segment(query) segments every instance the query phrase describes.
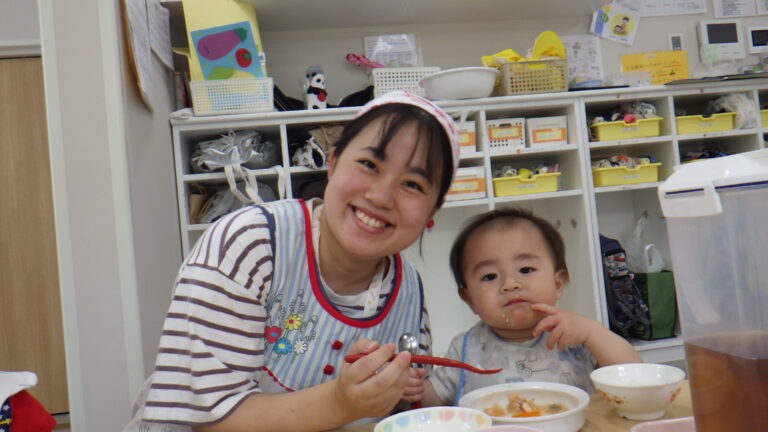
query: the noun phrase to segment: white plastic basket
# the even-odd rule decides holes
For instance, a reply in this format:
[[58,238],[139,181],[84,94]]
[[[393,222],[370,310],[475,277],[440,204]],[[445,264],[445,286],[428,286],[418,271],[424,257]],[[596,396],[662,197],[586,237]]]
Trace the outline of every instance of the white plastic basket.
[[517,149],[521,149],[525,147],[525,118],[506,118],[504,119],[490,119],[486,121],[488,144],[489,148],[493,151],[505,151]]
[[273,102],[273,80],[270,76],[265,78],[255,78],[220,80],[198,81],[190,81],[190,88],[194,115],[199,116],[272,111],[274,107]]
[[441,71],[439,67],[406,67],[402,68],[377,68],[371,69],[371,79],[374,86],[374,98],[392,91],[406,91],[420,96],[427,97],[424,88],[419,85],[419,81],[426,76],[436,73]]

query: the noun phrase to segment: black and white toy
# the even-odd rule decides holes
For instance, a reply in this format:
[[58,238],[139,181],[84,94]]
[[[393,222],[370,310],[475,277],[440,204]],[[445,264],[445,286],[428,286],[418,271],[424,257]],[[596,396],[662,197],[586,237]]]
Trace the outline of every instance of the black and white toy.
[[322,68],[319,66],[309,66],[306,72],[305,89],[304,96],[305,106],[307,110],[327,109],[327,95],[325,81],[325,75]]

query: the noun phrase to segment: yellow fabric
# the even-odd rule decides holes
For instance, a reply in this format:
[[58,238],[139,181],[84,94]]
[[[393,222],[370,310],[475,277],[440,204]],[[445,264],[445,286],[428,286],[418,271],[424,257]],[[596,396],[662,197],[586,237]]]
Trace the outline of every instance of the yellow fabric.
[[487,67],[498,67],[506,63],[521,61],[541,60],[551,58],[566,58],[565,48],[560,38],[555,32],[549,31],[544,31],[538,36],[530,53],[530,57],[526,57],[522,56],[512,49],[506,49],[491,55],[481,56],[482,64]]

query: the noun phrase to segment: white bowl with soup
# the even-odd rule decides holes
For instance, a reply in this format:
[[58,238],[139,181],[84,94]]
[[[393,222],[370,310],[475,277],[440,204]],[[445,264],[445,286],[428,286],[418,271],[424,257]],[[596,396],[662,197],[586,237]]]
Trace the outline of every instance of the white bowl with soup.
[[564,384],[545,382],[519,382],[490,386],[475,390],[463,396],[459,402],[459,406],[480,410],[491,416],[494,425],[503,424],[515,424],[535,428],[545,432],[576,432],[585,425],[585,415],[584,410],[590,399],[588,393],[577,387]]

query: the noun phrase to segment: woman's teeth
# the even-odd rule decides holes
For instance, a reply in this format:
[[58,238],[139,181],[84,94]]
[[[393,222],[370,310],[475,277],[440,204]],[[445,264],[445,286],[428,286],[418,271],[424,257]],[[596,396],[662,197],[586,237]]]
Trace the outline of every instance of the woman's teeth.
[[377,219],[375,219],[359,210],[355,212],[355,217],[366,225],[373,228],[382,228],[386,226],[386,223]]

